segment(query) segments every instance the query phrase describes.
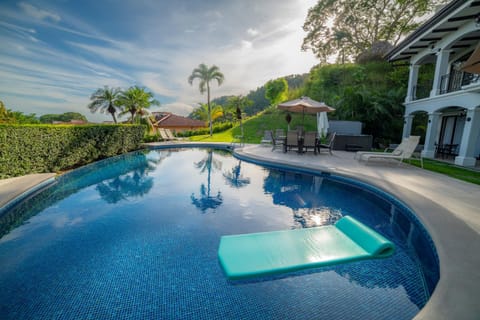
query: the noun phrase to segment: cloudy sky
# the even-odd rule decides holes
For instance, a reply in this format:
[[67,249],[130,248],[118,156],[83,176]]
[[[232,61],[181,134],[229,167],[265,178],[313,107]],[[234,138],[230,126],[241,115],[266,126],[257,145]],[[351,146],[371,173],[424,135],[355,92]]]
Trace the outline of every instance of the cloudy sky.
[[105,86],[127,88],[135,84],[149,89],[162,104],[154,110],[170,111],[186,116],[198,102],[205,102],[206,98],[199,93],[197,81],[191,87],[187,80],[193,69],[201,63],[218,66],[226,77],[223,86],[213,86],[212,97],[245,94],[272,79],[287,75],[308,72],[317,62],[311,52],[302,52],[300,48],[305,34],[302,28],[308,9],[315,4],[314,0],[154,0],[82,0],[8,1],[2,0],[0,6],[0,98],[9,109],[40,115],[48,113],[79,112],[86,115],[91,121],[112,120],[108,115],[91,114],[87,107],[90,96],[96,89]]

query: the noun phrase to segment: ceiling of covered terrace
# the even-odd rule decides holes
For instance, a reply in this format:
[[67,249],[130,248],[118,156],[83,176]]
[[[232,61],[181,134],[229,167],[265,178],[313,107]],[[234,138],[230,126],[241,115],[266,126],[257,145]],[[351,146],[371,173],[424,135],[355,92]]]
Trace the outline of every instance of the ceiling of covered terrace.
[[[464,0],[456,0],[447,5],[440,10],[432,17],[388,53],[385,57],[391,62],[407,62],[413,56],[428,48],[433,49],[437,43],[453,32],[457,31],[461,26],[470,21],[478,22],[479,28],[457,39],[446,48],[453,50],[452,55],[458,51],[475,46],[480,40],[480,1],[472,1],[466,5]],[[432,51],[431,59],[434,61],[434,54]]]

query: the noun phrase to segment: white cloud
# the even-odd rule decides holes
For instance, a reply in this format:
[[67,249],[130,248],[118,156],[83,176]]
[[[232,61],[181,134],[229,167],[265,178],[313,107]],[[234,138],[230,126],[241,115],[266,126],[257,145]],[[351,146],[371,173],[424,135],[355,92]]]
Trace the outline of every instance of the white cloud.
[[173,89],[168,87],[165,83],[165,77],[159,74],[146,72],[148,73],[141,73],[138,77],[141,83],[146,87],[151,90],[156,94],[165,96],[174,97],[178,95],[177,91]]
[[[307,72],[317,62],[312,54],[299,51],[304,36],[302,27],[310,3],[314,4],[315,0],[282,1],[268,0],[257,2],[246,0],[246,2],[221,2],[200,12],[187,8],[179,8],[173,3],[169,6],[176,9],[164,19],[159,19],[154,11],[166,5],[152,2],[151,16],[136,18],[135,29],[127,32],[131,38],[126,38],[119,25],[118,33],[109,33],[87,17],[71,13],[61,4],[53,10],[44,10],[24,2],[19,4],[23,10],[23,15],[13,10],[0,10],[0,41],[5,49],[0,48],[0,96],[8,96],[7,101],[22,111],[39,113],[56,109],[63,111],[76,110],[96,119],[111,120],[108,116],[91,115],[86,108],[91,93],[96,89],[105,85],[124,88],[137,84],[146,87],[153,92],[161,103],[160,110],[169,110],[182,115],[188,115],[198,103],[206,101],[206,96],[199,93],[197,81],[191,87],[186,80],[193,70],[201,63],[218,66],[226,77],[223,86],[212,83],[212,98],[224,95],[246,94],[271,79],[291,74]],[[59,38],[42,38],[45,28],[51,28]],[[250,8],[247,15],[239,15],[246,7]],[[138,4],[132,1],[131,5],[136,8]],[[201,20],[209,17],[207,24]],[[31,16],[38,20],[32,22]]]
[[18,5],[23,11],[24,12],[29,16],[39,20],[51,20],[55,22],[59,22],[61,19],[59,15],[55,13],[44,10],[43,10],[32,5],[24,2],[20,2]]
[[251,41],[243,40],[241,42],[241,46],[242,50],[247,50],[252,48],[253,44]]
[[194,106],[181,102],[175,102],[173,103],[168,103],[160,106],[161,111],[166,111],[171,112],[175,114],[183,116],[187,116],[193,111],[194,107]]
[[249,35],[254,37],[258,35],[259,33],[259,31],[253,28],[249,28],[248,27],[247,32]]

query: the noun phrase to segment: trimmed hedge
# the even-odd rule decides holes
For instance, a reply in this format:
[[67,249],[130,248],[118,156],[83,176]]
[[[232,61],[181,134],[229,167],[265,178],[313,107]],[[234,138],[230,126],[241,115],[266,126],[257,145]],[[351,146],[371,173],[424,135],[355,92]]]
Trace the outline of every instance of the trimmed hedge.
[[0,178],[6,178],[33,173],[56,172],[73,168],[101,159],[138,149],[141,145],[145,130],[142,125],[85,125],[81,126],[61,125],[0,125]]
[[[192,130],[181,132],[176,133],[177,136],[182,137],[188,137],[198,135],[206,135],[210,133],[210,129],[207,127],[208,128],[203,128],[195,130]],[[225,123],[220,123],[214,124],[212,129],[212,133],[219,133],[227,130],[233,127],[234,124],[231,122],[223,122]]]

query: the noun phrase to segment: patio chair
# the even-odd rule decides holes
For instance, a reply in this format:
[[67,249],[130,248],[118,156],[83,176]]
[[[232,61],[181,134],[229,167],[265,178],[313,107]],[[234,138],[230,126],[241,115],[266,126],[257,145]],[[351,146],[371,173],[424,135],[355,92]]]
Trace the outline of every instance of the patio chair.
[[297,131],[299,136],[303,136],[303,135],[305,131],[304,132],[304,127],[302,126],[298,126],[296,127],[296,131]]
[[[412,158],[414,152],[419,142],[420,136],[411,136],[405,140],[399,145],[400,149],[394,155],[394,152],[390,153],[381,152],[375,153],[373,152],[364,154],[359,157],[359,161],[366,160],[367,164],[370,159],[388,159],[401,160],[397,163],[400,165],[404,159],[408,159]],[[421,165],[423,169],[423,159],[424,158],[420,157]]]
[[327,142],[325,143],[318,143],[317,145],[318,153],[322,153],[321,152],[322,149],[326,149],[328,150],[330,155],[332,155],[332,150],[334,145],[335,135],[336,137],[336,132],[332,132],[334,133],[329,133],[327,136]]
[[279,138],[273,136],[273,131],[270,131],[272,144],[272,151],[274,151],[277,146],[283,146],[285,143],[285,136],[281,137],[277,137]]
[[305,152],[308,151],[309,148],[313,149],[315,155],[316,153],[317,155],[317,150],[316,145],[317,147],[317,142],[316,135],[317,137],[317,132],[313,131],[308,131],[310,132],[305,132],[304,137],[303,148]]
[[264,133],[264,135],[261,141],[261,145],[264,145],[273,144],[273,132],[270,130],[265,130]]
[[275,139],[281,139],[282,141],[285,140],[286,136],[285,134],[285,130],[283,129],[276,129],[275,132]]
[[291,150],[292,148],[296,148],[298,152],[299,150],[299,145],[298,132],[296,131],[288,131],[287,133],[285,146],[284,147],[284,152],[287,152],[287,150]]

